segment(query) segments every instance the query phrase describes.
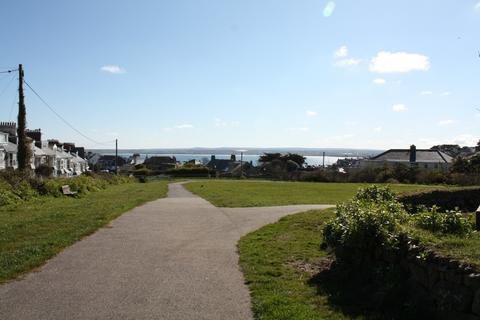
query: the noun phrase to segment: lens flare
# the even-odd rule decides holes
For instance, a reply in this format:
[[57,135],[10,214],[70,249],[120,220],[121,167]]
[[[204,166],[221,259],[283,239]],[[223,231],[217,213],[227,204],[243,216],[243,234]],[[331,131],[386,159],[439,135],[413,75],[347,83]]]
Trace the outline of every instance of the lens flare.
[[325,17],[330,17],[333,13],[335,9],[335,2],[331,1],[329,2],[328,2],[323,11],[324,18]]

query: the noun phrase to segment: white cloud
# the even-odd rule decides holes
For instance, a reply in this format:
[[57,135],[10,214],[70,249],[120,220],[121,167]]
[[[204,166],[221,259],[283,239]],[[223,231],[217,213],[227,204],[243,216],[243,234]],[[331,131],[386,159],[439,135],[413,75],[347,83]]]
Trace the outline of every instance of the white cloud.
[[373,131],[377,133],[378,133],[382,132],[383,128],[380,126],[373,129]]
[[324,18],[325,17],[330,17],[333,13],[335,9],[335,2],[331,1],[329,1],[326,5],[323,11]]
[[438,125],[443,126],[449,125],[455,123],[455,121],[450,119],[446,119],[448,120],[442,120],[438,122]]
[[475,6],[476,11],[477,10],[480,10],[480,0]]
[[408,108],[403,104],[396,104],[392,106],[392,110],[395,112],[404,112],[408,111]]
[[445,91],[447,92],[443,92],[439,95],[445,96],[447,96],[451,95],[451,92]]
[[422,95],[431,95],[434,93],[431,91],[426,90],[419,93]]
[[340,60],[334,63],[335,66],[342,67],[349,67],[357,65],[361,63],[362,61],[363,60],[351,58],[349,59]]
[[193,128],[193,125],[186,123],[184,124],[180,124],[175,126],[176,129],[189,129]]
[[348,48],[344,45],[335,51],[334,56],[336,58],[343,58],[347,56],[348,56]]
[[117,65],[105,65],[100,68],[101,71],[104,72],[115,74],[121,74],[126,73],[126,70]]
[[373,82],[373,83],[377,84],[382,85],[386,83],[386,80],[382,78],[376,78],[378,79],[374,79]]
[[310,117],[314,117],[318,115],[319,114],[315,111],[306,111],[306,115]]
[[429,57],[424,55],[415,53],[398,52],[392,53],[394,52],[381,51],[371,60],[370,71],[378,73],[404,73],[416,70],[427,71],[430,67]]

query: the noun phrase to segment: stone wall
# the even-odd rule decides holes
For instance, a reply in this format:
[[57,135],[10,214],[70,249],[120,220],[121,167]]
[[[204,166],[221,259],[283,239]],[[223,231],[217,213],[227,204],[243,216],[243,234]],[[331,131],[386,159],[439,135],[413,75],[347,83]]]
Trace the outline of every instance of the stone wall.
[[407,281],[407,285],[411,303],[423,311],[434,315],[439,319],[451,319],[460,320],[464,319],[475,320],[480,320],[480,272],[472,266],[429,252],[416,245],[409,240],[405,242],[401,249],[396,253],[379,251],[376,255],[377,263],[399,266]]

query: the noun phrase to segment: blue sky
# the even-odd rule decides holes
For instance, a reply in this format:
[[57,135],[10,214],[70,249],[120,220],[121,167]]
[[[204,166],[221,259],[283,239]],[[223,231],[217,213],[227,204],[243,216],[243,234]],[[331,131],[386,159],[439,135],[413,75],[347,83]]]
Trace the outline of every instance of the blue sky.
[[[366,0],[360,1],[288,0],[180,0],[170,1],[150,0],[128,1],[124,0],[40,1],[4,0],[0,5],[1,70],[24,63],[26,79],[41,96],[75,127],[96,141],[103,142],[118,138],[121,148],[190,147],[198,146],[275,147],[333,147],[378,148],[407,147],[413,143],[423,148],[442,143],[474,144],[480,137],[480,56],[480,0]],[[26,91],[29,128],[41,128],[46,138],[56,138],[90,147],[103,147],[83,138],[53,115],[30,91]],[[16,84],[10,75],[0,75],[0,121],[14,120],[16,116],[15,96]]]

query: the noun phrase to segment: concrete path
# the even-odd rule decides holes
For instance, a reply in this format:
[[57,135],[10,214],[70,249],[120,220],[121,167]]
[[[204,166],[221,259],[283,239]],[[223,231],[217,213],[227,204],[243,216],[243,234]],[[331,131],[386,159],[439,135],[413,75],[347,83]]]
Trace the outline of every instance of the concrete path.
[[218,208],[185,190],[180,184],[170,184],[167,198],[157,200],[136,208],[113,221],[109,226],[67,248],[36,272],[31,272],[23,278],[0,286],[0,320],[47,319],[208,319],[252,319],[249,293],[238,265],[237,242],[241,236],[266,224],[274,222],[285,215],[312,209],[323,209],[329,206],[310,205],[258,208]]

